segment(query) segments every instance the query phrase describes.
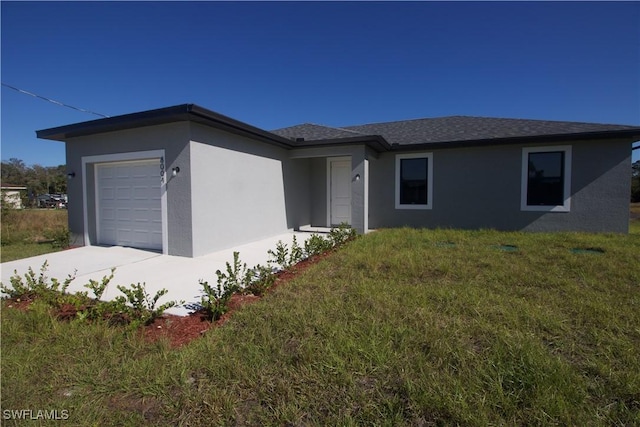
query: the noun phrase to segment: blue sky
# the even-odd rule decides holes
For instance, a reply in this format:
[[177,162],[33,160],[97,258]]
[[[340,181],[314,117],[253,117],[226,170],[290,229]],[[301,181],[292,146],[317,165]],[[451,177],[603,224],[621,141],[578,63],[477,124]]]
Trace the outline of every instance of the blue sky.
[[[350,2],[297,3],[145,2],[1,2],[1,82],[65,103],[111,116],[191,102],[267,130],[307,122],[338,126],[426,117],[461,115],[542,119],[640,125],[640,2],[435,3],[431,2],[389,3]],[[2,160],[17,157],[30,164],[56,165],[65,163],[63,143],[37,140],[35,130],[91,120],[99,117],[69,109],[1,87]],[[640,159],[640,150],[634,150],[634,160]]]

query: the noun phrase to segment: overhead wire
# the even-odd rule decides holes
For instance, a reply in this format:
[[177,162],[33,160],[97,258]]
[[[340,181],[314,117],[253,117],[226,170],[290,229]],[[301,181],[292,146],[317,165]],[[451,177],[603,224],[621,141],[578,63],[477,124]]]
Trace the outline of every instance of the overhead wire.
[[61,106],[69,108],[78,111],[95,115],[105,118],[109,118],[110,116],[99,113],[93,111],[80,108],[69,105],[46,97],[24,90],[2,82],[1,85],[21,93],[35,97],[55,104]]

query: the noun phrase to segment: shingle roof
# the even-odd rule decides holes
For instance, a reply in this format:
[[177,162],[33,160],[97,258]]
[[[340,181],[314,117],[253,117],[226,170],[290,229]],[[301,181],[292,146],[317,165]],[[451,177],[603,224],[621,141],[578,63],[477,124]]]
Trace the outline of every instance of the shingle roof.
[[523,141],[555,141],[589,139],[605,139],[624,138],[634,142],[640,140],[640,127],[589,123],[458,116],[430,118],[349,126],[339,128],[308,123],[269,132],[194,104],[184,104],[175,106],[101,119],[37,131],[38,138],[64,141],[77,137],[169,123],[188,121],[208,126],[255,139],[287,149],[317,146],[364,144],[377,151],[408,148],[420,149],[424,145],[434,146],[515,143]]
[[290,139],[294,141],[298,138],[303,138],[306,140],[321,140],[347,138],[365,135],[356,131],[319,125],[315,124],[306,123],[303,124],[271,131],[273,133],[282,137]]
[[341,137],[343,132],[354,131],[361,135],[380,135],[391,144],[407,145],[452,143],[520,138],[534,138],[579,135],[585,136],[590,135],[617,133],[640,135],[640,128],[632,126],[574,122],[495,118],[460,116],[449,116],[451,117],[430,118],[349,126],[337,128],[315,125],[301,125],[276,130],[272,132],[291,139],[302,138],[308,141],[313,140],[321,140]]

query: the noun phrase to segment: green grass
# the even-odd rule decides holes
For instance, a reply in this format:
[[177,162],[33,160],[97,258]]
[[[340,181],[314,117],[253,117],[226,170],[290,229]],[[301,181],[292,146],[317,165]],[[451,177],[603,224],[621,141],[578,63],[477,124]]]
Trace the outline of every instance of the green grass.
[[26,209],[22,210],[13,210],[3,213],[1,241],[0,263],[42,254],[59,251],[61,247],[46,243],[37,243],[43,241],[49,241],[62,236],[68,230],[67,219],[67,211],[55,209]]
[[[171,350],[165,343],[147,344],[134,334],[97,325],[59,323],[37,306],[27,313],[2,309],[2,408],[67,409],[73,425],[470,425],[638,425],[640,414],[640,235],[537,234],[472,231],[395,229],[378,231],[356,240],[259,301],[236,312],[229,322],[179,350]],[[572,253],[575,248],[599,248],[603,253]],[[503,245],[517,246],[517,250],[502,250]]]

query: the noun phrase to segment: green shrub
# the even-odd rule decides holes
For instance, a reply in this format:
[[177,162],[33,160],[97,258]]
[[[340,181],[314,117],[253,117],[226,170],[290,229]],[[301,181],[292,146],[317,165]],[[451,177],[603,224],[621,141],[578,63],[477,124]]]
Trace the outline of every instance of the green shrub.
[[304,250],[305,254],[309,257],[321,254],[331,249],[332,245],[330,241],[315,233],[314,233],[305,241],[304,246]]
[[303,260],[305,258],[305,254],[303,248],[299,246],[295,234],[293,237],[292,244],[289,257],[289,266],[292,266]]
[[273,272],[273,269],[269,266],[264,266],[259,264],[249,271],[251,272],[250,279],[245,282],[244,292],[259,296],[272,286],[275,281],[276,277]]
[[84,286],[89,289],[93,292],[95,300],[100,300],[107,286],[114,276],[115,268],[112,268],[110,276],[104,276],[100,283],[92,279],[90,279],[88,284]]
[[203,288],[204,294],[201,298],[200,307],[206,312],[209,319],[215,321],[217,320],[228,311],[228,304],[233,294],[230,290],[224,288],[220,280],[219,279],[215,287],[210,285],[207,281],[201,280],[199,282]]
[[166,289],[160,289],[152,298],[146,291],[145,284],[136,283],[138,284],[132,284],[130,288],[118,285],[118,289],[125,295],[125,299],[121,296],[114,300],[116,305],[120,305],[125,302],[131,305],[131,314],[134,320],[140,321],[146,324],[152,323],[154,319],[162,315],[168,309],[179,304],[175,301],[169,301],[156,307],[157,301],[169,291]]
[[239,257],[239,252],[234,251],[233,256],[234,257],[233,264],[226,263],[226,273],[224,273],[219,270],[216,271],[217,280],[224,290],[228,290],[232,294],[241,290],[243,286],[243,281],[246,280],[247,270],[247,265],[240,262]]
[[356,231],[351,226],[346,223],[342,223],[337,227],[333,227],[330,231],[329,236],[329,240],[333,247],[337,247],[356,237]]
[[45,237],[50,240],[52,240],[51,245],[55,248],[60,248],[64,249],[70,247],[70,233],[67,227],[59,227],[52,230],[47,230],[45,233]]
[[247,269],[246,263],[242,264],[239,258],[239,252],[234,252],[233,264],[226,262],[226,273],[220,270],[216,270],[217,282],[215,286],[210,285],[207,281],[202,280],[198,281],[203,288],[204,295],[201,298],[200,308],[204,309],[210,319],[215,321],[228,311],[228,304],[233,294],[240,291],[245,287],[247,283],[251,283],[253,275],[252,271]]
[[62,282],[60,282],[55,278],[50,279],[45,275],[48,268],[48,263],[46,260],[41,267],[40,272],[37,276],[30,266],[27,272],[24,276],[24,282],[22,277],[14,269],[14,275],[10,278],[11,288],[1,283],[0,284],[0,291],[8,295],[9,298],[27,298],[40,297],[48,301],[52,301],[60,294],[65,294],[68,287],[75,278],[75,272]]
[[290,263],[289,250],[286,244],[279,240],[276,245],[275,251],[269,249],[267,253],[271,258],[267,263],[273,263],[278,265],[281,269],[285,270],[290,267]]

